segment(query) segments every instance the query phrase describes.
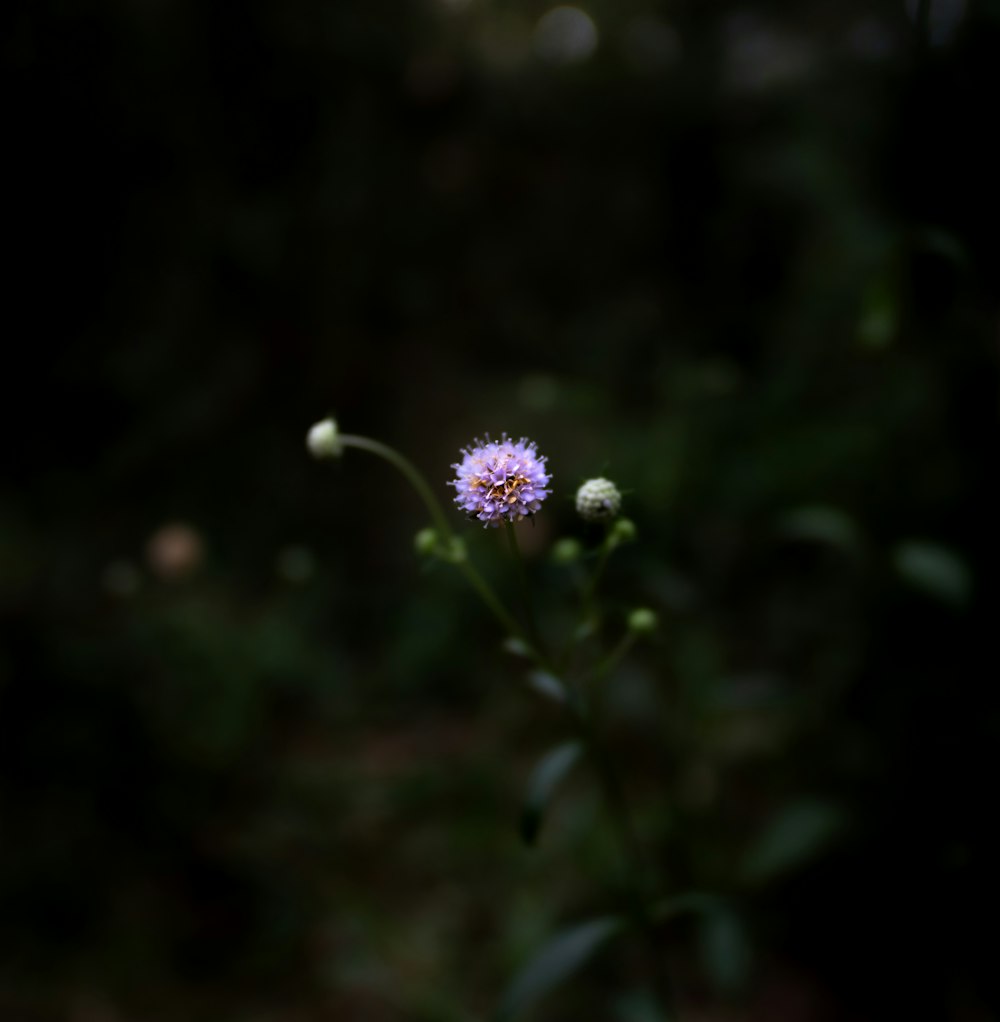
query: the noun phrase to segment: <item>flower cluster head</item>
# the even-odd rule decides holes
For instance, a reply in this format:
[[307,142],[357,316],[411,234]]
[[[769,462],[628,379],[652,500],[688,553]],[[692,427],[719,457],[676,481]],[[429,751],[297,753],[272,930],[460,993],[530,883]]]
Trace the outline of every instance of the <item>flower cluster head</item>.
[[606,522],[616,517],[621,507],[621,493],[612,481],[603,478],[594,478],[585,482],[579,487],[576,497],[576,508],[579,515],[587,522]]
[[476,439],[473,446],[462,449],[463,461],[452,466],[456,471],[456,478],[450,484],[456,488],[455,502],[470,518],[475,517],[487,526],[497,527],[503,521],[513,523],[538,511],[542,502],[549,494],[547,487],[551,477],[545,470],[546,457],[538,455],[535,443],[522,438],[516,443],[503,434],[500,441],[490,441],[488,434],[485,441]]

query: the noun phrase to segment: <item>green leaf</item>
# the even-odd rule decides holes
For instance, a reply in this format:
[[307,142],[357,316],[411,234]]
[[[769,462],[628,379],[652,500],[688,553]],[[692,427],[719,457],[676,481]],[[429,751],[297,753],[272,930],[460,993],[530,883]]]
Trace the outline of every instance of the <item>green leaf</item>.
[[542,696],[554,702],[561,704],[568,702],[568,692],[560,679],[550,672],[538,669],[528,673],[527,680],[529,687]]
[[700,959],[707,978],[717,991],[724,994],[733,994],[744,988],[749,978],[752,964],[752,949],[749,937],[742,919],[733,909],[719,902],[715,907],[701,915],[698,928],[698,939]]
[[833,805],[816,801],[805,801],[788,806],[775,815],[746,856],[743,866],[744,878],[753,883],[766,882],[781,874],[793,870],[821,852],[845,827],[846,819],[842,810]]
[[781,534],[791,539],[824,544],[849,553],[856,551],[859,547],[858,531],[852,519],[844,512],[834,507],[822,505],[798,507],[783,516],[778,523],[778,528]]
[[532,650],[525,641],[517,637],[512,636],[505,639],[502,644],[502,648],[507,652],[515,656],[525,659],[530,659],[532,655]]
[[897,545],[894,555],[894,565],[900,576],[913,587],[932,597],[954,606],[961,606],[967,602],[971,589],[970,573],[964,561],[950,549],[933,543],[920,541],[908,541]]
[[570,928],[559,933],[546,943],[519,973],[505,992],[495,1018],[495,1022],[507,1022],[581,968],[608,940],[623,930],[625,923],[621,917],[602,917]]
[[655,995],[652,991],[640,988],[625,992],[615,1000],[613,1008],[613,1016],[614,1022],[670,1022],[673,1017],[665,1015],[663,1009],[659,1004]]
[[576,762],[582,751],[580,743],[574,741],[563,744],[549,751],[539,762],[529,778],[521,819],[521,835],[526,844],[534,844],[540,831],[543,815],[554,789]]

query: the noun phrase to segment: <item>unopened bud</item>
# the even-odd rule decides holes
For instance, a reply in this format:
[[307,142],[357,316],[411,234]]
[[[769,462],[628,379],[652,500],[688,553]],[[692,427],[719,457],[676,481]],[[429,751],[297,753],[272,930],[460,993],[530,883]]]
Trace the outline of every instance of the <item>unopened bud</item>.
[[465,542],[460,538],[453,535],[447,544],[442,554],[443,558],[452,563],[459,564],[465,562],[467,558],[467,552]]
[[658,626],[658,618],[656,613],[652,610],[648,608],[636,608],[628,615],[628,627],[630,631],[639,634],[649,634],[656,630]]
[[581,544],[576,539],[570,538],[563,538],[554,544],[551,555],[554,561],[559,564],[570,564],[575,562],[580,558],[582,551]]
[[608,538],[612,545],[617,546],[634,540],[637,534],[636,528],[634,524],[630,519],[622,518],[615,521],[612,527]]
[[576,508],[581,517],[587,522],[608,522],[616,517],[621,507],[621,493],[612,481],[602,478],[594,478],[583,483],[579,488],[576,495]]
[[438,552],[439,544],[439,537],[437,531],[432,528],[424,528],[417,533],[414,538],[414,546],[418,555],[426,557],[430,556]]
[[327,418],[314,424],[307,433],[307,446],[311,454],[318,459],[340,457],[343,448],[339,438],[339,432],[335,419]]

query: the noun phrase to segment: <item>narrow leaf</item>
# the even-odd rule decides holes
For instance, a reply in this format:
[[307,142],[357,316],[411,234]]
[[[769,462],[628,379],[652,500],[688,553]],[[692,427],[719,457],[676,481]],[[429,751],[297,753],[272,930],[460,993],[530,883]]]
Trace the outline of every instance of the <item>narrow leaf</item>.
[[521,819],[521,835],[526,844],[534,844],[540,830],[544,812],[555,788],[576,762],[582,752],[579,742],[568,742],[549,751],[539,762],[529,778]]
[[623,929],[624,921],[618,917],[603,917],[565,930],[553,937],[528,963],[515,978],[504,994],[494,1022],[509,1022],[521,1012],[579,969],[612,937]]
[[852,553],[859,549],[860,542],[858,530],[852,518],[839,508],[823,505],[813,505],[796,508],[784,515],[778,523],[779,532],[789,539],[828,545],[848,553]]
[[502,644],[502,648],[507,652],[515,656],[525,659],[530,659],[532,652],[529,646],[522,639],[512,636],[505,639]]
[[801,865],[818,854],[844,828],[846,821],[842,810],[833,805],[821,802],[807,801],[787,806],[774,817],[746,856],[743,868],[745,878],[752,882],[764,882]]
[[971,591],[971,579],[968,567],[958,555],[946,547],[924,541],[908,541],[897,546],[894,555],[894,563],[897,571],[910,585],[943,602],[958,606],[967,602]]
[[543,670],[532,670],[527,677],[527,683],[534,691],[556,703],[566,703],[568,696],[565,686],[554,674]]

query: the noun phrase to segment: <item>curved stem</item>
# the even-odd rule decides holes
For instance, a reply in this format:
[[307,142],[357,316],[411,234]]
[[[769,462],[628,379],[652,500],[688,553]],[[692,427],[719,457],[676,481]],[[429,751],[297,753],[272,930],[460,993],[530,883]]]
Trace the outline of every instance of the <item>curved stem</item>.
[[485,580],[468,560],[464,558],[457,564],[480,597],[507,631],[524,643],[526,648],[534,655],[534,659],[540,663],[544,663],[544,658],[537,646],[524,631],[506,609]]
[[342,435],[338,438],[342,445],[363,450],[376,455],[389,462],[405,476],[423,501],[429,512],[436,528],[440,531],[443,537],[450,539],[453,534],[439,502],[423,476],[411,461],[389,446],[366,437],[354,435]]

